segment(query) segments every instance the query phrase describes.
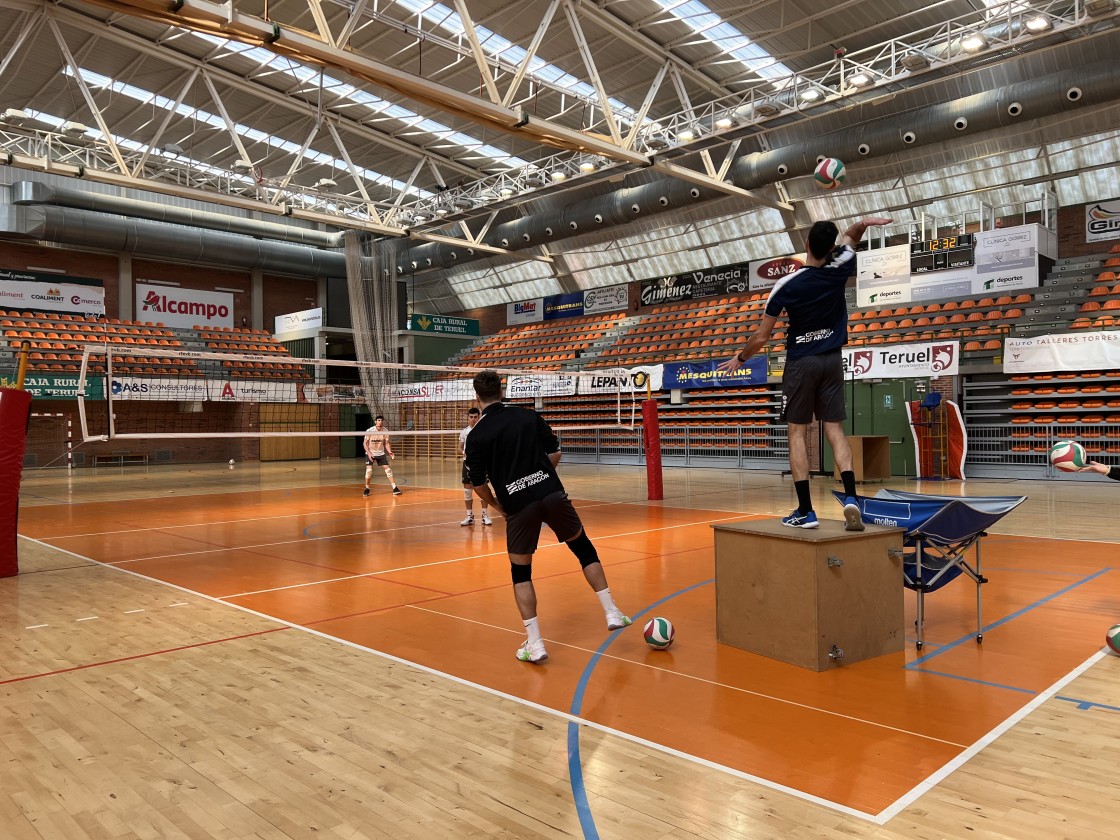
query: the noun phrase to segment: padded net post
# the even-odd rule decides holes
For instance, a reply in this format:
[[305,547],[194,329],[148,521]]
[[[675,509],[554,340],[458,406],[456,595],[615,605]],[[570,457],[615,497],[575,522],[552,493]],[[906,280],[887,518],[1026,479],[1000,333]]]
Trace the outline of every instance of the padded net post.
[[659,424],[656,400],[648,399],[642,401],[643,439],[646,457],[647,484],[648,500],[660,500],[664,498]]
[[24,390],[9,388],[0,388],[0,578],[18,574],[18,544],[17,533],[20,485],[32,395]]

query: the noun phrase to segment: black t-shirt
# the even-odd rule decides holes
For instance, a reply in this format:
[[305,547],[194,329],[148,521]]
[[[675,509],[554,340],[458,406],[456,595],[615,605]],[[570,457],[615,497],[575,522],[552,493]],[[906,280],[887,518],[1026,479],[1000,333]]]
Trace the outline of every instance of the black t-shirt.
[[766,314],[776,318],[785,310],[788,317],[788,327],[786,339],[787,360],[805,356],[822,354],[839,349],[847,342],[847,311],[844,293],[846,282],[856,268],[855,253],[850,246],[842,245],[833,250],[828,261],[822,267],[806,266],[779,280],[770,292],[765,309]]
[[559,442],[549,425],[538,413],[530,409],[498,402],[487,406],[466,441],[465,463],[472,486],[481,486],[489,480],[495,495],[505,513],[516,513],[530,504],[564,488],[548,456],[559,451]]

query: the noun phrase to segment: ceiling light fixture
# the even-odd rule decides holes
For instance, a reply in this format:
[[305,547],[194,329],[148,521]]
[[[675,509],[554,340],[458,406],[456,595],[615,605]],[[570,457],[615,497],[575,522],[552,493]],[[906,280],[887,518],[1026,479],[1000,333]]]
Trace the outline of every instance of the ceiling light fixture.
[[1114,0],[1089,0],[1085,3],[1084,8],[1087,14],[1094,17],[1102,16],[1113,11],[1114,5]]
[[768,117],[776,115],[779,113],[780,109],[777,105],[769,102],[760,102],[754,106],[754,112],[757,117]]
[[695,130],[691,128],[684,128],[677,134],[678,141],[683,142],[689,142],[697,137]]
[[550,177],[553,182],[558,183],[563,181],[567,178],[567,174],[565,172],[558,170],[551,172]]
[[317,190],[322,190],[331,189],[337,186],[337,184],[333,179],[327,178],[322,178],[315,182],[313,188]]
[[908,53],[901,58],[900,62],[904,69],[911,71],[915,71],[928,68],[930,63],[928,59],[925,55],[918,53]]
[[253,165],[251,162],[244,159],[239,159],[233,163],[232,168],[235,173],[242,174],[247,174],[253,170]]
[[725,116],[720,118],[715,121],[715,127],[721,130],[731,128],[737,123],[730,117]]
[[74,121],[65,121],[61,127],[61,131],[65,134],[76,136],[85,134],[88,130],[88,127],[82,123]]
[[586,173],[590,173],[595,172],[597,168],[595,163],[589,160],[584,160],[579,164],[579,168],[581,172]]
[[160,149],[160,153],[170,156],[177,156],[184,153],[184,149],[179,144],[172,142],[167,142]]
[[872,79],[868,73],[863,72],[859,72],[849,77],[849,84],[853,86],[860,87],[865,86],[871,83]]
[[820,98],[821,94],[816,88],[810,88],[802,91],[800,97],[803,101],[810,102],[815,101]]
[[1025,27],[1032,32],[1042,32],[1052,29],[1052,22],[1049,16],[1041,13],[1026,20]]
[[968,52],[978,52],[984,49],[988,46],[988,42],[985,36],[981,33],[971,33],[961,38],[961,47]]

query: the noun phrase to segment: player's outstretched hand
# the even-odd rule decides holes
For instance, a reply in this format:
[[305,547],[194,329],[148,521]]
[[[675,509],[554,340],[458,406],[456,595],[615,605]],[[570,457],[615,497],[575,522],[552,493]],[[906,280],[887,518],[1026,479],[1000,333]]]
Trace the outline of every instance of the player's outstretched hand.
[[1103,475],[1108,475],[1110,471],[1109,467],[1099,462],[1094,461],[1090,461],[1078,471],[1089,471],[1096,472]]
[[733,373],[739,370],[743,363],[740,360],[738,354],[736,354],[729,359],[721,363],[718,367],[719,370]]
[[890,224],[893,222],[893,218],[879,217],[871,217],[864,220],[865,225],[870,226],[882,226]]

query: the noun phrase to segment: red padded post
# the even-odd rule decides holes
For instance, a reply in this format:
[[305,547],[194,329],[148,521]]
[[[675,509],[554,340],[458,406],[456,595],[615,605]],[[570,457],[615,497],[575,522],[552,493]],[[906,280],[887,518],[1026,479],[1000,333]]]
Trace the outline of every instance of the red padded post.
[[10,388],[0,388],[0,578],[18,574],[17,530],[19,503],[19,491],[32,395],[27,391]]
[[663,484],[659,425],[656,400],[652,399],[642,400],[643,438],[646,457],[648,500],[663,500]]

